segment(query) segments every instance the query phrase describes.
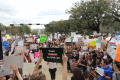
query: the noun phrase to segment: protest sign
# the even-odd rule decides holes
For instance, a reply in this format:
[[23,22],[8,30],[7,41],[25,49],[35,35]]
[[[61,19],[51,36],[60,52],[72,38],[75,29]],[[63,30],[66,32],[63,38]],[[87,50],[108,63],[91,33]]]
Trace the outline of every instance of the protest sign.
[[9,35],[6,36],[7,39],[11,39]]
[[83,37],[81,37],[78,39],[78,43],[81,45],[83,45],[84,44],[83,39]]
[[58,40],[59,38],[61,35],[62,34],[58,34]]
[[81,46],[82,50],[87,50],[88,46]]
[[96,46],[94,45],[98,42],[95,40],[90,40],[90,46]]
[[77,34],[75,32],[71,32],[71,37],[73,37]]
[[24,63],[23,66],[23,75],[30,75],[28,74],[32,75],[35,65],[35,63]]
[[34,57],[37,58],[39,54],[38,52],[34,52]]
[[21,37],[17,36],[16,35],[16,39],[19,39]]
[[34,61],[34,54],[31,54],[30,52],[30,57],[32,61],[33,63]]
[[101,43],[96,43],[96,49],[99,50],[97,49],[101,48]]
[[23,53],[21,52],[27,48],[22,46],[17,46],[16,45],[14,54],[21,53]]
[[71,40],[72,39],[69,38],[65,39],[65,42],[71,42]]
[[12,64],[14,64],[18,67],[16,68],[22,68],[23,66],[23,61],[24,63],[23,58],[23,56],[4,56],[4,60],[3,58],[4,64],[3,63],[4,67],[4,68],[9,69],[10,69]]
[[55,39],[57,39],[57,33],[55,33],[54,36]]
[[115,59],[117,51],[109,45],[108,44],[107,50],[107,54],[113,59]]
[[97,43],[101,43],[101,40],[97,40]]
[[24,46],[24,40],[22,40],[18,42],[18,46]]
[[40,39],[37,39],[37,43],[41,42],[40,41]]
[[40,35],[40,43],[45,42],[46,42],[47,35],[46,37],[46,35],[42,35],[41,37]]
[[96,69],[98,70],[96,72],[102,76],[103,76],[104,70],[98,67]]
[[25,39],[28,41],[26,42],[33,42],[33,40],[34,39],[30,38]]
[[6,37],[2,37],[3,42],[4,41],[7,41],[7,38]]
[[13,52],[15,44],[15,41],[14,41],[11,46],[11,50],[9,55],[11,55],[12,51]]
[[18,45],[18,42],[22,40],[20,39],[15,39],[15,45]]
[[52,62],[56,62],[61,63],[62,61],[63,48],[41,48],[43,53],[43,57],[45,61]]
[[14,74],[13,73],[12,69],[4,69],[0,70],[0,77],[4,77],[3,76]]
[[78,37],[75,35],[73,39],[73,42],[78,42]]
[[3,45],[5,49],[9,49],[9,41],[2,41],[2,47]]
[[34,36],[30,36],[30,39],[31,37],[33,41],[34,40]]
[[31,44],[30,47],[30,49],[37,49],[37,44]]
[[120,62],[120,45],[119,43],[116,49],[117,53],[115,58],[116,60],[116,61]]

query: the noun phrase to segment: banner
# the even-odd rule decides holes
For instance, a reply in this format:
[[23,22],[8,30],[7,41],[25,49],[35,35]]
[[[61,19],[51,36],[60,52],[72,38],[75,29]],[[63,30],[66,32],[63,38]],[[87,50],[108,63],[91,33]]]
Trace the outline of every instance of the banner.
[[30,49],[37,49],[37,44],[31,44],[30,47]]
[[22,68],[23,66],[23,61],[24,63],[23,58],[23,56],[4,56],[4,60],[3,58],[4,64],[3,63],[4,67],[4,68],[9,69],[10,69],[12,64],[14,64],[18,67],[16,68]]
[[41,37],[40,35],[40,44],[42,42],[46,42],[47,35],[46,37],[46,35],[42,35]]
[[43,57],[45,61],[52,62],[56,62],[61,63],[62,61],[63,48],[41,48],[43,53]]
[[35,63],[24,63],[23,66],[23,75],[30,75],[28,74],[32,75],[35,65]]
[[107,50],[107,54],[113,59],[115,59],[117,51],[109,45],[108,44]]

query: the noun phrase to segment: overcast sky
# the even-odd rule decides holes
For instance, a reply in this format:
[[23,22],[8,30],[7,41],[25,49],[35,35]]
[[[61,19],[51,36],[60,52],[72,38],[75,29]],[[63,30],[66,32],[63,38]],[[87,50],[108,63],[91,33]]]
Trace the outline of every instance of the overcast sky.
[[[0,0],[0,19],[1,23],[7,26],[10,24],[15,23],[19,24],[22,23],[28,24],[29,23],[33,23],[48,24],[50,22],[54,20],[54,21],[58,21],[62,19],[63,20],[67,20],[69,18],[69,14],[67,14],[66,15],[65,10],[70,8],[73,4],[74,3],[78,1],[81,1],[79,0]],[[44,26],[31,26],[32,29],[39,28],[44,28]]]

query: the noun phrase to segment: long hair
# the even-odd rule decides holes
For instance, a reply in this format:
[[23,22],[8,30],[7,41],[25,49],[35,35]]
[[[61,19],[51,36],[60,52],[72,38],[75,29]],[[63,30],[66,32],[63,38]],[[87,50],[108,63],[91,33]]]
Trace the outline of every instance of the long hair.
[[46,80],[46,78],[45,74],[41,73],[43,72],[36,71],[36,73],[33,73],[30,77],[29,75],[29,80]]
[[74,68],[73,72],[74,80],[80,80],[81,78],[81,70],[80,69],[76,67],[77,68]]

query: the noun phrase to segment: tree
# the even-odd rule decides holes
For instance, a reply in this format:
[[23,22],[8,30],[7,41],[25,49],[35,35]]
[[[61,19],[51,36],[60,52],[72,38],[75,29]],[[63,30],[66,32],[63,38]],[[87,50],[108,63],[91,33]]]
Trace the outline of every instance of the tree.
[[32,33],[32,35],[38,35],[38,31],[37,30],[33,30]]
[[26,25],[19,26],[21,27],[20,30],[21,28],[21,33],[26,34],[30,34],[31,33],[31,29]]
[[[85,29],[89,29],[94,30],[98,32],[100,31],[100,28],[99,27],[102,22],[103,15],[110,10],[110,2],[106,0],[98,0],[100,1],[95,0],[94,1],[86,2],[82,2],[84,1],[80,2],[82,3],[76,2],[72,8],[70,9],[72,10],[65,10],[68,12],[65,12],[71,14],[70,19],[76,19],[74,20],[81,19],[87,20],[88,27]],[[81,5],[78,5],[79,4]]]

